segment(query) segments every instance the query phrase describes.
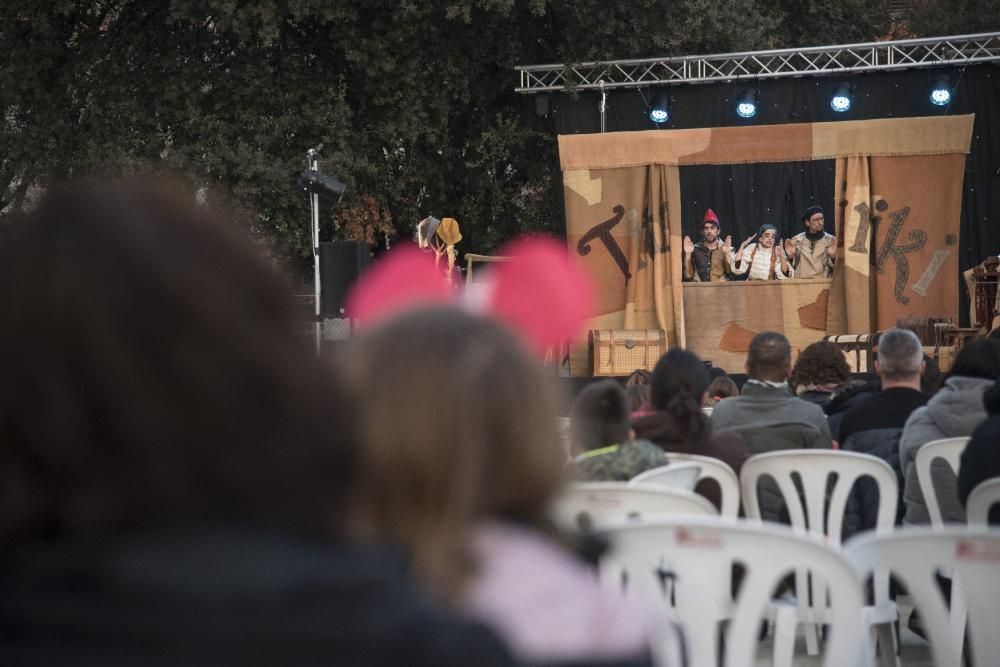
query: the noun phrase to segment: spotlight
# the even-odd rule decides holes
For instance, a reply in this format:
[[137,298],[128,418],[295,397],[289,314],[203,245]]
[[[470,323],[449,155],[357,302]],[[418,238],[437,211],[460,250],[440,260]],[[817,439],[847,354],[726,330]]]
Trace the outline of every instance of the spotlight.
[[757,113],[758,97],[755,91],[748,89],[742,92],[737,99],[737,115],[743,118],[753,118]]
[[344,193],[347,187],[345,183],[333,177],[320,174],[315,170],[309,169],[301,173],[297,181],[297,187],[310,193],[319,195],[322,198],[331,201],[338,201]]
[[658,124],[669,121],[670,109],[669,95],[666,90],[662,90],[653,95],[649,116],[650,120]]
[[831,108],[836,112],[846,112],[850,110],[853,100],[853,92],[849,83],[841,83],[834,88],[830,103]]
[[941,106],[947,106],[951,102],[953,93],[949,76],[945,74],[938,76],[932,89],[930,95],[930,100],[934,105]]

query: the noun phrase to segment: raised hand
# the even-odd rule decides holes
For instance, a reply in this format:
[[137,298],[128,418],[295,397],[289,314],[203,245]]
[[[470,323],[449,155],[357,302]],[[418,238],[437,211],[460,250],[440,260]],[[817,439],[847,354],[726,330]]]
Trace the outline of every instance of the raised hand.
[[783,243],[783,250],[785,255],[790,258],[795,257],[796,251],[794,240],[786,238]]
[[835,260],[837,252],[837,241],[836,237],[831,237],[830,244],[827,248],[827,252],[831,260]]
[[689,255],[693,252],[694,248],[694,244],[689,236],[684,236],[683,241],[683,251],[685,255]]
[[756,238],[757,234],[755,233],[742,242],[739,248],[740,252]]
[[729,235],[725,237],[724,242],[722,246],[722,251],[727,254],[732,252],[732,237],[733,236]]

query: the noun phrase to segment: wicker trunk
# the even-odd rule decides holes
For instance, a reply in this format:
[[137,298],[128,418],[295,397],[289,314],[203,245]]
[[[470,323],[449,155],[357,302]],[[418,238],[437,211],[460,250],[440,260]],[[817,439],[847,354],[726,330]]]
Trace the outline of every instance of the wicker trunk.
[[596,376],[625,376],[638,369],[652,370],[659,358],[667,351],[668,341],[666,332],[662,330],[644,330],[612,329],[610,330],[591,330],[589,335],[592,363],[592,374]]

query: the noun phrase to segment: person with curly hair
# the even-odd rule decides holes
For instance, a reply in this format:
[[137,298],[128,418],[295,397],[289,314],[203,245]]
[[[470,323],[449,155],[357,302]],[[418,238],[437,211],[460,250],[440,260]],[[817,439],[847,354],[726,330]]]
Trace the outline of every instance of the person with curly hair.
[[829,401],[835,390],[850,379],[850,369],[843,353],[836,345],[827,341],[819,341],[806,347],[800,354],[790,376],[790,382],[798,398],[817,404],[822,405]]

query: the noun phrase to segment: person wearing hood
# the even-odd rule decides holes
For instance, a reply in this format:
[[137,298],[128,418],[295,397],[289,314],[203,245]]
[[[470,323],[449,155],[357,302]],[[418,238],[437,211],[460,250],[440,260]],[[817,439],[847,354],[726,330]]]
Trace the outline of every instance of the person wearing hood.
[[802,220],[807,230],[785,241],[784,250],[795,271],[795,277],[802,279],[827,278],[832,277],[836,258],[837,238],[824,231],[825,218],[823,208],[819,206],[811,206],[803,212]]
[[[915,463],[916,453],[925,443],[944,438],[970,436],[978,425],[987,418],[982,396],[1000,377],[1000,343],[985,339],[978,339],[964,346],[956,357],[955,362],[943,387],[925,406],[914,411],[905,424],[900,443],[900,460],[905,479],[903,496],[906,507],[904,524],[929,524],[930,520],[922,489],[919,484]],[[947,464],[939,461],[932,466],[932,477],[945,523],[965,523],[965,513],[959,500],[956,477]]]
[[[748,456],[745,443],[740,435],[731,431],[714,433],[710,420],[701,409],[709,383],[708,372],[701,359],[692,352],[675,347],[661,357],[654,368],[651,380],[651,401],[654,412],[633,419],[632,426],[636,437],[649,440],[668,453],[694,454],[714,457],[729,465],[738,476],[742,465]],[[721,491],[715,481],[701,480],[694,490],[710,500],[718,509],[721,505]]]

